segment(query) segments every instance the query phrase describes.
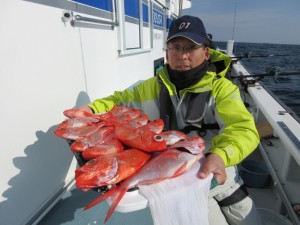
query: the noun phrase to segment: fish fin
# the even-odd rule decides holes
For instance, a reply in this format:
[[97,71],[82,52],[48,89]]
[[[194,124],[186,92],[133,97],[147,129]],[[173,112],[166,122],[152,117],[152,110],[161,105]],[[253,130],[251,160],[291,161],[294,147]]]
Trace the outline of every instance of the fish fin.
[[187,168],[186,170],[187,163],[184,163],[183,165],[178,168],[174,174],[175,175],[171,177],[176,177],[181,175],[186,172]]
[[92,201],[83,209],[84,211],[89,209],[105,200],[108,198],[112,197],[116,192],[117,191],[116,189],[118,188],[113,188],[111,189],[107,192],[104,193]]
[[126,188],[119,188],[122,186],[120,186],[109,190],[109,191],[101,195],[97,198],[88,204],[83,210],[86,210],[92,207],[109,198],[111,198],[112,203],[111,204],[106,216],[104,223],[108,220],[114,211],[120,201],[125,194],[127,190]]
[[123,188],[119,190],[116,195],[113,196],[111,200],[112,200],[112,203],[107,213],[106,217],[104,221],[104,223],[106,223],[113,213],[118,204],[122,198],[125,194],[127,190],[128,189]]

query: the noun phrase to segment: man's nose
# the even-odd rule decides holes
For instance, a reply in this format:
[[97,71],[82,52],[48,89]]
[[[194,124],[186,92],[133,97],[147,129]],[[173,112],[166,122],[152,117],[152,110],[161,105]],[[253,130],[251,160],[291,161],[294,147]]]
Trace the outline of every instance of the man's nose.
[[181,59],[187,59],[189,54],[187,51],[180,51],[178,55],[178,58]]

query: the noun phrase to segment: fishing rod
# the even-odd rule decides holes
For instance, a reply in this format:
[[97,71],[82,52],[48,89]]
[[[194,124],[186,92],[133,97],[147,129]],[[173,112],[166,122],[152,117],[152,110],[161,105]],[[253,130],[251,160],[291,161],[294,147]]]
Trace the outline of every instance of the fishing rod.
[[[232,76],[232,78],[234,78],[238,79],[244,84],[252,84],[258,81],[263,79],[265,77],[273,77],[275,82],[278,83],[278,82],[277,78],[280,76],[285,76],[300,75],[300,71],[281,72],[279,67],[277,66],[272,66],[267,68],[266,67],[265,73],[255,74],[243,75],[245,74],[240,73],[239,76]],[[254,78],[252,79],[246,79],[248,78]]]
[[284,54],[275,54],[259,55],[253,55],[252,52],[247,52],[242,55],[238,56],[231,56],[231,59],[234,61],[238,61],[245,58],[260,58],[275,57],[281,57],[290,56],[294,56],[296,55]]

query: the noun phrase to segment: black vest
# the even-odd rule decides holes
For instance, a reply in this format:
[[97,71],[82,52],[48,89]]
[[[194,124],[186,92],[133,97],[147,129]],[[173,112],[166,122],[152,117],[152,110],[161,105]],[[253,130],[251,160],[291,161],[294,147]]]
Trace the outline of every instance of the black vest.
[[[208,106],[208,100],[209,102],[211,92],[209,90],[208,92],[196,93],[192,93],[190,97],[188,102],[187,111],[185,116],[184,121],[187,125],[181,131],[187,134],[195,129],[203,137],[206,133],[206,129],[219,129],[218,123],[212,124],[205,124],[203,120]],[[159,98],[160,118],[164,121],[165,125],[164,130],[169,130],[171,126],[171,121],[175,116],[172,109],[172,102],[168,90],[158,75],[157,77],[160,84],[160,93]]]

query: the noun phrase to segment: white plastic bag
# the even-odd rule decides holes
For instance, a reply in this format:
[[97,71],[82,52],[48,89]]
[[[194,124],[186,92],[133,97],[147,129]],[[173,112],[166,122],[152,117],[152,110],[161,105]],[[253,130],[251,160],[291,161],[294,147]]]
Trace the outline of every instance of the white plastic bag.
[[150,208],[154,223],[154,225],[209,225],[208,218],[208,196],[212,177],[212,173],[207,179],[200,179],[197,175],[200,167],[200,163],[198,163],[184,174],[178,177],[166,180],[150,185],[143,185],[139,186],[140,192],[143,195],[148,199]]

